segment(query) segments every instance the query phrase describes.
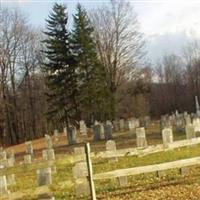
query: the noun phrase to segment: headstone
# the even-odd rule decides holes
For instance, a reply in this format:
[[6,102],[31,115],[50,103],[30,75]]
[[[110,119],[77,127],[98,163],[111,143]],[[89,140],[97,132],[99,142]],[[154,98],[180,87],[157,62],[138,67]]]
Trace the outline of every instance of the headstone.
[[32,162],[32,156],[28,154],[24,156],[24,164],[31,164]]
[[73,176],[75,180],[75,184],[76,196],[77,198],[84,195],[88,195],[90,194],[90,190],[89,183],[87,177],[88,175],[87,166],[86,162],[79,162],[78,164],[77,162],[73,168]]
[[147,147],[147,144],[145,131],[144,127],[140,127],[142,128],[136,128],[136,141],[137,147]]
[[105,139],[105,131],[104,126],[101,122],[100,125],[100,139],[103,140]]
[[0,160],[6,160],[7,159],[7,155],[6,151],[1,151],[0,154]]
[[64,135],[67,136],[67,127],[64,127],[63,130]]
[[120,129],[122,132],[125,128],[125,123],[124,119],[120,119],[119,122]]
[[59,135],[59,133],[57,129],[55,129],[54,132],[54,136],[57,138]]
[[189,168],[187,167],[182,167],[181,169],[180,167],[180,172],[182,176],[186,176],[189,175]]
[[15,159],[12,157],[11,157],[7,159],[7,167],[13,167],[15,163]]
[[128,185],[128,181],[127,176],[122,176],[124,177],[118,177],[118,181],[120,186],[123,187],[127,186]]
[[50,166],[49,168],[41,169],[37,170],[37,180],[38,186],[48,185],[52,184],[52,174]]
[[52,141],[51,136],[50,136],[46,134],[45,137],[46,148],[48,149],[52,149],[53,148],[53,144]]
[[165,172],[166,171],[157,171],[156,174],[157,177],[160,178],[164,177],[166,175]]
[[118,132],[120,130],[119,123],[116,119],[114,122],[113,120],[113,128],[115,132]]
[[100,134],[101,132],[101,128],[100,124],[95,125],[93,127],[94,137],[94,141],[97,141],[101,140]]
[[168,147],[168,144],[173,143],[173,133],[171,128],[166,128],[162,130],[162,138],[164,147]]
[[76,144],[76,138],[77,134],[76,127],[72,126],[69,127],[67,133],[68,131],[68,143],[71,145]]
[[0,176],[0,196],[3,195],[1,196],[5,195],[8,195],[9,193],[7,186],[7,180],[5,174],[4,176]]
[[[106,143],[106,151],[108,151],[113,152],[117,150],[115,141],[111,140],[108,140]],[[116,157],[112,157],[114,158],[109,159],[109,161],[117,162],[118,160],[118,158]]]
[[194,127],[192,124],[187,124],[185,128],[186,135],[186,139],[191,139],[196,137],[196,135]]
[[25,143],[26,147],[26,153],[31,155],[32,157],[33,155],[33,148],[32,143],[33,142],[29,141]]
[[7,185],[10,186],[8,185],[12,185],[16,184],[15,174],[11,174],[7,175],[6,179],[7,177]]
[[80,155],[85,154],[85,148],[83,147],[75,147],[74,150],[75,155]]
[[43,160],[47,161],[48,160],[55,160],[55,156],[54,149],[46,149],[42,151],[43,156]]
[[200,118],[194,118],[193,121],[194,131],[196,132],[200,132]]
[[112,125],[106,124],[104,126],[104,135],[106,140],[108,140],[112,139]]
[[198,100],[198,97],[196,95],[195,98],[196,112],[197,116],[200,117],[200,108]]
[[84,121],[82,120],[79,122],[80,126],[80,133],[83,135],[87,135],[87,127]]
[[185,117],[186,125],[191,124],[191,119],[190,115],[188,115]]

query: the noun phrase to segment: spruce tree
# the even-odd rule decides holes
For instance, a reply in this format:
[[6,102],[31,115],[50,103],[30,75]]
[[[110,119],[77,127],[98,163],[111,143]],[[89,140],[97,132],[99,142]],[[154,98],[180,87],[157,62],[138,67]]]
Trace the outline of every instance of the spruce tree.
[[44,52],[46,56],[46,60],[44,64],[44,68],[46,76],[48,91],[48,110],[47,117],[55,123],[64,123],[68,125],[70,121],[76,120],[75,119],[77,111],[76,99],[77,91],[76,66],[74,58],[73,59],[72,49],[70,45],[69,33],[67,29],[68,17],[65,6],[57,3],[53,6],[53,10],[46,21],[47,22],[45,34],[47,39],[43,41],[46,48]]
[[93,38],[94,30],[90,22],[89,18],[85,9],[79,4],[77,6],[77,12],[74,16],[74,27],[72,33],[72,41],[76,57],[77,65],[77,71],[79,83],[79,89],[80,93],[79,98],[80,104],[80,108],[82,112],[82,116],[81,117],[86,119],[86,120],[91,122],[92,117],[94,121],[94,117],[100,118],[100,116],[97,117],[96,114],[101,115],[103,110],[105,107],[106,88],[105,77],[105,72],[103,67],[98,60],[96,49],[96,45]]

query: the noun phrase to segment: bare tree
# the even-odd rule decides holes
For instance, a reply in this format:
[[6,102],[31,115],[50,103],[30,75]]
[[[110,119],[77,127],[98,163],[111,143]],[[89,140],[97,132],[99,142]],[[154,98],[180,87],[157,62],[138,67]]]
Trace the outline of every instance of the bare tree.
[[144,45],[143,36],[139,31],[139,26],[136,15],[131,5],[127,1],[121,0],[117,1],[115,0],[111,0],[109,5],[99,8],[92,12],[91,15],[92,22],[95,29],[95,39],[96,39],[99,57],[106,70],[106,78],[107,82],[111,95],[111,99],[110,103],[111,107],[111,117],[114,118],[115,116],[115,96],[117,89],[122,83],[125,78],[132,78],[135,73],[136,65],[143,55],[142,49]]

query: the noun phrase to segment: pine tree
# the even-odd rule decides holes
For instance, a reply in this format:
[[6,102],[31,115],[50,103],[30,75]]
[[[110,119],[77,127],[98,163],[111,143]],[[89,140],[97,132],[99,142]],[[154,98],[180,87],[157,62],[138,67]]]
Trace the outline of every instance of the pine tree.
[[96,49],[96,45],[93,38],[93,33],[94,29],[91,25],[89,18],[85,9],[79,4],[77,6],[77,12],[74,16],[74,28],[72,32],[72,41],[74,46],[74,50],[76,53],[77,66],[77,70],[79,82],[80,97],[79,99],[81,107],[82,114],[81,118],[86,118],[86,120],[91,122],[92,118],[94,118],[97,113],[102,113],[103,109],[105,106],[106,89],[106,85],[104,77],[105,77],[105,72],[103,67],[98,60],[97,55]]
[[70,45],[70,36],[67,29],[68,17],[66,12],[66,8],[64,5],[56,3],[53,7],[53,12],[50,13],[49,18],[45,21],[47,22],[46,31],[44,32],[47,37],[47,39],[43,41],[47,49],[44,52],[47,58],[45,64],[44,62],[45,67],[44,68],[46,76],[48,91],[48,97],[49,109],[47,115],[48,119],[55,123],[64,123],[68,125],[70,121],[76,120],[75,119],[77,112],[76,98],[77,92],[77,88],[76,67],[74,57],[73,59],[72,49]]

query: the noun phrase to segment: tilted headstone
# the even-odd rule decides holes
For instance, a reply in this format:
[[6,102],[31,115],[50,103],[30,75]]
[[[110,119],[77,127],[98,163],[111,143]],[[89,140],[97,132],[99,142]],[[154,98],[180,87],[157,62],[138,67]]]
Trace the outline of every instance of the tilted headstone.
[[82,120],[79,122],[80,126],[80,133],[83,135],[87,135],[87,127],[84,121]]
[[38,186],[48,185],[52,184],[52,172],[50,166],[49,168],[41,169],[37,170],[37,180]]
[[31,155],[32,157],[33,155],[33,148],[32,143],[33,142],[29,141],[25,143],[26,147],[26,153]]
[[166,128],[162,130],[162,138],[164,147],[168,147],[168,144],[173,143],[173,132],[171,128]]
[[24,156],[24,164],[31,164],[32,162],[32,156],[28,154]]
[[0,176],[0,196],[3,195],[1,196],[9,194],[8,188],[7,185],[7,180],[5,174],[4,176]]
[[187,124],[185,128],[186,135],[186,139],[191,139],[196,137],[196,135],[195,130],[193,124]]
[[67,137],[68,135],[68,141],[69,145],[71,145],[76,144],[76,140],[77,134],[76,127],[72,126],[68,127],[68,132],[67,130],[68,134]]
[[45,137],[46,148],[48,149],[52,149],[53,147],[53,143],[51,138],[52,137],[46,134]]
[[108,140],[112,139],[112,125],[106,124],[104,126],[104,135],[106,140]]
[[140,127],[142,128],[136,128],[136,141],[137,147],[147,147],[147,143],[145,130],[144,127]]
[[46,149],[42,151],[43,156],[43,160],[47,161],[48,160],[55,160],[55,156],[54,149]]
[[73,172],[73,177],[75,181],[75,185],[76,195],[77,198],[84,195],[88,195],[90,194],[90,190],[89,183],[87,177],[88,176],[87,163],[85,162],[78,162],[80,163],[76,163],[72,170]]

